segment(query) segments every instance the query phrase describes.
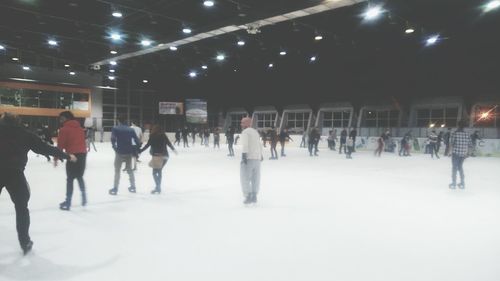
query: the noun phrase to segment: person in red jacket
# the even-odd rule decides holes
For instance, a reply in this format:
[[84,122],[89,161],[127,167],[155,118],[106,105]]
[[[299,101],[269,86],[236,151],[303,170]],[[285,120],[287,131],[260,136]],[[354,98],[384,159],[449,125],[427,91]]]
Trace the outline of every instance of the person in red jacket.
[[[60,209],[68,211],[70,210],[73,192],[73,184],[75,179],[77,180],[82,194],[82,206],[86,206],[87,202],[86,190],[83,177],[86,165],[86,159],[87,153],[84,130],[74,116],[70,111],[65,111],[59,114],[59,120],[62,125],[59,131],[57,146],[59,149],[63,150],[68,154],[72,154],[76,156],[77,160],[76,162],[67,162],[66,165],[67,181],[66,200],[60,204]],[[55,166],[57,166],[57,158],[54,161]]]

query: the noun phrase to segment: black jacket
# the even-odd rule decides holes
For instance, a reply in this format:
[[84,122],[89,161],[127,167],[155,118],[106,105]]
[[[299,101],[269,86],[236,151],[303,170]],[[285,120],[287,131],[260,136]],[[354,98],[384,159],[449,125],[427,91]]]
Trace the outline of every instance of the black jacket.
[[164,155],[168,156],[169,155],[168,151],[167,146],[171,148],[173,150],[175,150],[174,146],[171,143],[167,136],[163,134],[159,134],[161,135],[151,135],[147,143],[140,151],[141,153],[150,147],[152,147],[150,151],[151,155]]
[[33,133],[20,126],[6,124],[0,121],[0,169],[6,169],[24,170],[28,160],[27,155],[30,150],[38,154],[49,155],[62,159],[69,159],[69,155],[56,148],[45,143]]

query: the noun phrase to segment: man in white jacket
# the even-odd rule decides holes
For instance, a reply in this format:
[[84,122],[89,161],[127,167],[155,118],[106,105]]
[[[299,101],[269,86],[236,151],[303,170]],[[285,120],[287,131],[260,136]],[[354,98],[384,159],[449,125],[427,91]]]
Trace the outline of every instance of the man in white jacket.
[[243,193],[245,197],[244,204],[256,203],[260,185],[260,172],[261,162],[263,159],[261,142],[259,133],[251,127],[252,122],[251,118],[246,117],[241,120],[241,127],[243,130],[241,134],[242,154],[242,159],[241,163],[240,176]]

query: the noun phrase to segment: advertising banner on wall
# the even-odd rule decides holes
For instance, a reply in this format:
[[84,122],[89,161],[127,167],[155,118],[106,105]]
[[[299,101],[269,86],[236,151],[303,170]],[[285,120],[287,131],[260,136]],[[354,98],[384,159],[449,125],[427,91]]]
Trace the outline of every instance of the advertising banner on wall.
[[159,102],[159,114],[162,115],[182,115],[184,114],[184,110],[183,103],[175,102]]
[[201,124],[206,124],[208,119],[207,104],[208,103],[204,100],[196,99],[187,99],[186,102],[186,120],[188,123]]

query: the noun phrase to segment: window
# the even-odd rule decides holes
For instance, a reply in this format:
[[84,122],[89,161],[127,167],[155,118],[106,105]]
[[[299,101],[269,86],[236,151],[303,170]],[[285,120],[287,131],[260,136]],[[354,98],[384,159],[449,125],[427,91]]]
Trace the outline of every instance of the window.
[[261,114],[257,114],[257,128],[269,128],[274,127],[275,123],[276,113],[259,113]]
[[287,113],[287,119],[286,128],[290,129],[293,131],[299,130],[300,131],[304,131],[306,128],[309,121],[309,117],[310,113],[306,112],[289,112],[291,113]]
[[230,115],[231,121],[230,127],[235,128],[235,131],[239,133],[240,131],[241,133],[241,119],[247,116],[247,114],[232,114]]
[[350,111],[325,111],[321,114],[323,114],[323,120],[322,122],[323,128],[331,128],[340,127],[338,128],[348,127],[351,115]]
[[365,110],[363,118],[362,126],[367,127],[383,127],[381,128],[395,127],[399,126],[399,116],[400,112],[397,110]]
[[416,127],[428,127],[432,125],[436,127],[447,126],[456,126],[458,117],[458,107],[453,107],[455,108],[449,107],[451,108],[436,108],[424,109],[426,108],[417,109],[416,114]]

